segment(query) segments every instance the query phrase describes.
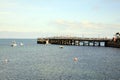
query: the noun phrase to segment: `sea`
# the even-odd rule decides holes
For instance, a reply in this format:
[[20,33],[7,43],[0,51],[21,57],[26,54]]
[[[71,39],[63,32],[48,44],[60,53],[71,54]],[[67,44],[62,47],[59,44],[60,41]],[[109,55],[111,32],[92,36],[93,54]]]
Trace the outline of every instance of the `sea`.
[[[37,39],[0,39],[0,80],[120,80],[120,48],[102,47],[82,46],[72,46],[62,45],[42,44],[37,44]],[[11,43],[12,41],[16,41],[17,45],[16,47],[11,47]],[[24,45],[22,46],[18,45],[22,42]],[[64,48],[60,48],[61,45]]]

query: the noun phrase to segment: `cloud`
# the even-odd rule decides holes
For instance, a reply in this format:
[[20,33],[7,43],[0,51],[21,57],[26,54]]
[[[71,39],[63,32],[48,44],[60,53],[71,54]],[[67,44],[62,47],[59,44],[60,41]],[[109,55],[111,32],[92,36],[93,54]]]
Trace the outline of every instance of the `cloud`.
[[98,23],[87,21],[83,21],[79,22],[71,21],[60,20],[56,20],[55,23],[56,25],[63,28],[63,29],[74,30],[87,30],[85,29],[90,30],[92,31],[95,30],[97,31],[100,30],[102,31],[103,30],[107,30],[114,29],[112,30],[120,29],[120,24],[112,24],[102,23]]
[[60,26],[62,26],[76,29],[79,28],[99,28],[98,25],[100,26],[102,24],[98,23],[100,24],[90,22],[88,21],[83,21],[79,22],[71,21],[60,20],[56,20],[55,23],[56,24]]
[[71,21],[60,20],[56,20],[55,23],[56,24],[60,26],[62,26],[72,28],[76,29],[77,28],[80,26],[80,23],[75,22]]

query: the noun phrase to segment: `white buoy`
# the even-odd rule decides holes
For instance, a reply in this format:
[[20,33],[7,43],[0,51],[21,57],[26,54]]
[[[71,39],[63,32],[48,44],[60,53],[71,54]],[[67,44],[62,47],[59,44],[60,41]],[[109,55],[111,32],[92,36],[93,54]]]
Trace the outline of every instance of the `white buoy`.
[[21,42],[20,45],[21,46],[25,45]]
[[10,60],[6,59],[5,58],[4,63],[8,63],[9,61]]
[[78,58],[76,57],[72,60],[77,61],[78,61]]
[[3,60],[6,62],[8,62],[8,59]]

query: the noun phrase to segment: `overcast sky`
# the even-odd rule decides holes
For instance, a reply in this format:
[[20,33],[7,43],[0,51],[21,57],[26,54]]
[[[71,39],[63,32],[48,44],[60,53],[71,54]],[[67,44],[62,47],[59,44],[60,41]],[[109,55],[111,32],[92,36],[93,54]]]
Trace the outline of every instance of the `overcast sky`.
[[116,32],[120,32],[120,0],[0,0],[0,38],[35,38],[40,37],[65,35],[66,36],[74,36],[95,37],[112,37]]

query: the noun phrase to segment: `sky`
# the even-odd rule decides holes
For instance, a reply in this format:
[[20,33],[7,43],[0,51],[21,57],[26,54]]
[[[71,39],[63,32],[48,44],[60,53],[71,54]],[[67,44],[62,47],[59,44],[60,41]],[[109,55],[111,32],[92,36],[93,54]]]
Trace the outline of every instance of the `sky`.
[[40,37],[59,36],[65,36],[92,37],[113,37],[113,36],[116,32],[120,32],[120,0],[0,0],[0,38],[36,38]]

